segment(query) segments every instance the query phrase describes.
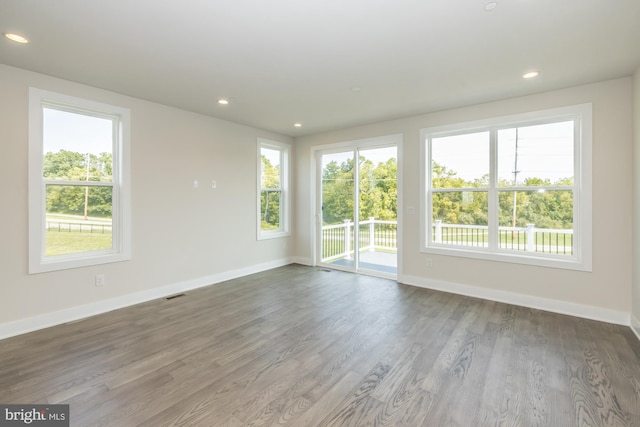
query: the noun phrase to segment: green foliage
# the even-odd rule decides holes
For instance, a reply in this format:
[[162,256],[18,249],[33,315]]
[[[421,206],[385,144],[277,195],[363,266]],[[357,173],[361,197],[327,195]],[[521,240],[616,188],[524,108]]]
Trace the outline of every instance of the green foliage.
[[443,223],[452,224],[479,225],[488,225],[488,194],[485,190],[481,192],[465,192],[433,193],[433,216],[434,220],[442,220]]
[[[573,202],[572,191],[564,190],[539,192],[535,190],[534,191],[516,192],[516,227],[526,227],[527,224],[535,224],[536,228],[568,229],[573,227]],[[513,226],[513,202],[514,192],[511,191],[499,192],[500,215],[499,220],[499,226]]]
[[43,161],[43,177],[47,179],[80,179],[84,173],[86,176],[86,156],[80,153],[65,150],[61,150],[57,153],[50,152],[45,154]]
[[[528,224],[533,224],[538,228],[568,229],[573,227],[573,195],[571,190],[554,190],[540,191],[535,187],[564,186],[573,186],[573,178],[563,178],[554,183],[538,178],[527,178],[523,186],[532,187],[532,190],[515,192],[515,206],[516,212],[515,227],[524,227]],[[433,219],[450,224],[481,225],[488,225],[488,191],[472,191],[434,192],[432,200],[433,208]],[[432,186],[437,189],[441,188],[454,189],[458,188],[475,189],[489,188],[489,178],[486,174],[482,179],[471,182],[458,177],[456,172],[434,162],[432,168]],[[514,192],[507,188],[513,184],[509,181],[503,180],[498,183],[499,226],[513,226]]]
[[93,181],[110,182],[112,179],[113,162],[111,153],[102,153],[98,155],[92,154],[84,154],[65,150],[61,150],[56,153],[49,152],[45,154],[43,161],[43,177],[47,179],[57,179],[81,181]]
[[112,189],[108,187],[92,187],[70,186],[48,185],[47,190],[46,209],[47,213],[59,213],[77,215],[84,215],[85,197],[88,191],[88,206],[87,213],[89,216],[102,217],[111,217],[112,213]]
[[[369,160],[360,156],[360,171],[359,218],[364,219],[371,217],[384,220],[397,220],[397,160],[393,158],[375,165]],[[346,219],[353,219],[354,211],[354,171],[353,158],[339,164],[335,161],[328,163],[323,170],[322,179],[322,198],[323,224],[334,224],[341,223]]]
[[[43,160],[43,178],[51,180],[82,181],[107,182],[112,181],[113,165],[111,153],[91,154],[85,154],[63,150],[56,153],[46,153]],[[87,202],[87,214],[91,216],[108,217],[112,216],[112,189],[108,187],[86,187],[79,185],[48,185],[46,191],[46,213],[54,213],[83,215],[85,211],[85,198]]]
[[280,199],[281,195],[280,182],[280,170],[279,166],[273,166],[266,156],[262,155],[261,160],[262,165],[261,169],[262,173],[261,180],[261,202],[260,200],[261,209],[260,213],[261,217],[261,230],[278,230],[280,227]]

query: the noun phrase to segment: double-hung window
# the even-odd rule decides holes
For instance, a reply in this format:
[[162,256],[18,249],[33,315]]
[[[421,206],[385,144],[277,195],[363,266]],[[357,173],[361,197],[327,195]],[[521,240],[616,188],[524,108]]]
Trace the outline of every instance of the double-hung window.
[[258,239],[274,238],[289,235],[289,211],[290,207],[289,192],[289,179],[290,145],[279,142],[258,138],[258,216],[257,225]]
[[34,273],[122,261],[130,258],[129,168],[128,164],[129,110],[114,106],[32,88],[30,92],[29,143],[29,272]]
[[423,179],[425,194],[423,206],[425,228],[422,234],[424,252],[581,270],[591,270],[591,105],[576,106],[423,130],[422,135],[425,165]]

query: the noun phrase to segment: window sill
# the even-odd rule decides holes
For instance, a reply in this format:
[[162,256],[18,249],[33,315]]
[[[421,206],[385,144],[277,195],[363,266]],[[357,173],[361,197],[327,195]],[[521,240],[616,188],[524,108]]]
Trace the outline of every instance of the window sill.
[[29,270],[29,274],[34,274],[41,273],[99,265],[111,263],[127,261],[131,259],[131,254],[119,253],[106,254],[102,252],[100,253],[83,255],[83,256],[73,255],[75,256],[63,255],[53,257],[49,257],[42,260],[38,259],[30,261]]
[[591,259],[581,259],[575,256],[571,257],[565,256],[555,256],[547,254],[542,254],[538,255],[532,254],[515,253],[507,251],[501,252],[491,252],[458,247],[430,246],[421,248],[420,253],[448,256],[452,256],[472,259],[528,265],[551,268],[590,272],[592,271]]
[[258,233],[257,240],[265,240],[277,238],[287,237],[291,235],[292,234],[288,231],[262,231]]

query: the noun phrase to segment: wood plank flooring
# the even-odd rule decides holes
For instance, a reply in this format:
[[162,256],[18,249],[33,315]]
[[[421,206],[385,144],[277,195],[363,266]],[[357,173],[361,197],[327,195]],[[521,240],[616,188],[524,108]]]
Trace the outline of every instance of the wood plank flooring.
[[640,426],[640,343],[629,328],[402,285],[384,279],[292,265],[189,292],[179,298],[157,300],[75,322],[0,341],[0,403],[70,403],[72,426],[594,426]]

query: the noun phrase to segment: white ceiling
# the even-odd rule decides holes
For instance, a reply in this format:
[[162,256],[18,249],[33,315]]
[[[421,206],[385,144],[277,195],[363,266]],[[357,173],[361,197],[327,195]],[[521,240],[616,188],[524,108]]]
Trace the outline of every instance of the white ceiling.
[[[489,13],[483,9],[488,0],[272,0],[0,0],[0,32],[18,32],[32,41],[22,46],[1,37],[0,50],[1,63],[285,134],[296,136],[533,93],[629,75],[640,66],[640,0],[497,0],[497,7]],[[522,73],[534,69],[540,70],[540,76],[531,80],[521,79]],[[216,101],[222,97],[232,98],[228,106],[219,106]],[[293,128],[295,122],[303,122],[303,128]]]

